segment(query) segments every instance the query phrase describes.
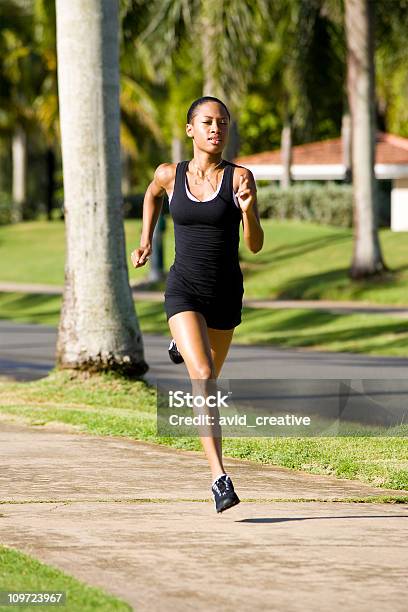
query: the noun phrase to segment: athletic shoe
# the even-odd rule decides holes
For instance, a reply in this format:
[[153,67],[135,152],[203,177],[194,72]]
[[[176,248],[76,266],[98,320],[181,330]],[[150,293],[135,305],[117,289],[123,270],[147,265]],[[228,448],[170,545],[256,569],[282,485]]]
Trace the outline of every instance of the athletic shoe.
[[211,489],[214,497],[215,507],[218,514],[240,503],[240,500],[234,490],[234,487],[231,478],[227,475],[223,475],[213,484]]
[[182,356],[178,350],[177,347],[176,343],[174,339],[172,339],[169,346],[168,350],[170,359],[176,364],[179,364],[184,362],[184,360]]

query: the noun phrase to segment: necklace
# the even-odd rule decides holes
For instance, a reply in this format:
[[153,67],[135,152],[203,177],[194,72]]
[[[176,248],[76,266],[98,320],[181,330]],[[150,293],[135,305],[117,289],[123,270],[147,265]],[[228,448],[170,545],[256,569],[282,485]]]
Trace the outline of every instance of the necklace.
[[200,171],[204,176],[204,180],[207,180],[210,184],[212,188],[213,186],[209,177],[211,177],[215,171],[218,166],[224,161],[222,158],[221,160],[213,169],[210,173],[206,173],[197,166],[195,162],[194,163],[196,170],[195,172],[196,176],[194,179],[194,184],[197,185],[203,184],[204,181],[200,183],[198,182],[196,177],[198,177],[202,179],[200,176],[198,171]]

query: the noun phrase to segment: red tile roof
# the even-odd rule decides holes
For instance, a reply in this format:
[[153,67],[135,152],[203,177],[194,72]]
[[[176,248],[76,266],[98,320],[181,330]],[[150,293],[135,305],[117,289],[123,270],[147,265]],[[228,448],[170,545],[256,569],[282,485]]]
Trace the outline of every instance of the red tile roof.
[[[304,165],[337,164],[343,164],[342,151],[342,143],[341,138],[336,138],[328,140],[301,145],[294,146],[292,156],[292,164]],[[405,138],[391,134],[379,132],[377,136],[376,155],[376,163],[385,164],[408,164],[408,138]],[[267,151],[252,155],[238,157],[234,159],[234,163],[246,165],[257,164],[281,164],[280,150]]]

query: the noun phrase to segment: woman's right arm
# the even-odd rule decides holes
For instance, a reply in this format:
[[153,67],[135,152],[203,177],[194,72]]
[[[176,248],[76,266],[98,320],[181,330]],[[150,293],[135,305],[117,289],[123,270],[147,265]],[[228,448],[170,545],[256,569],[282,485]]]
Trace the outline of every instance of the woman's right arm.
[[134,267],[137,268],[143,266],[146,262],[151,252],[151,247],[153,234],[163,203],[163,198],[166,192],[166,185],[168,185],[174,171],[172,164],[164,163],[158,166],[154,174],[154,178],[147,188],[144,199],[143,206],[143,217],[140,247],[134,250],[131,254],[131,260]]

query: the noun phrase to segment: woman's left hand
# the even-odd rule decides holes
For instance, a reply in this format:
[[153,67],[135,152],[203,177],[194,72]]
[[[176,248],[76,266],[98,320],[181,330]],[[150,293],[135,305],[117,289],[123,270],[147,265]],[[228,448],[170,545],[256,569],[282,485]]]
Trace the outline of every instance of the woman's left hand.
[[254,194],[248,186],[248,178],[244,178],[241,174],[240,179],[238,190],[236,194],[239,205],[242,212],[246,213],[250,208],[253,204],[255,200]]

